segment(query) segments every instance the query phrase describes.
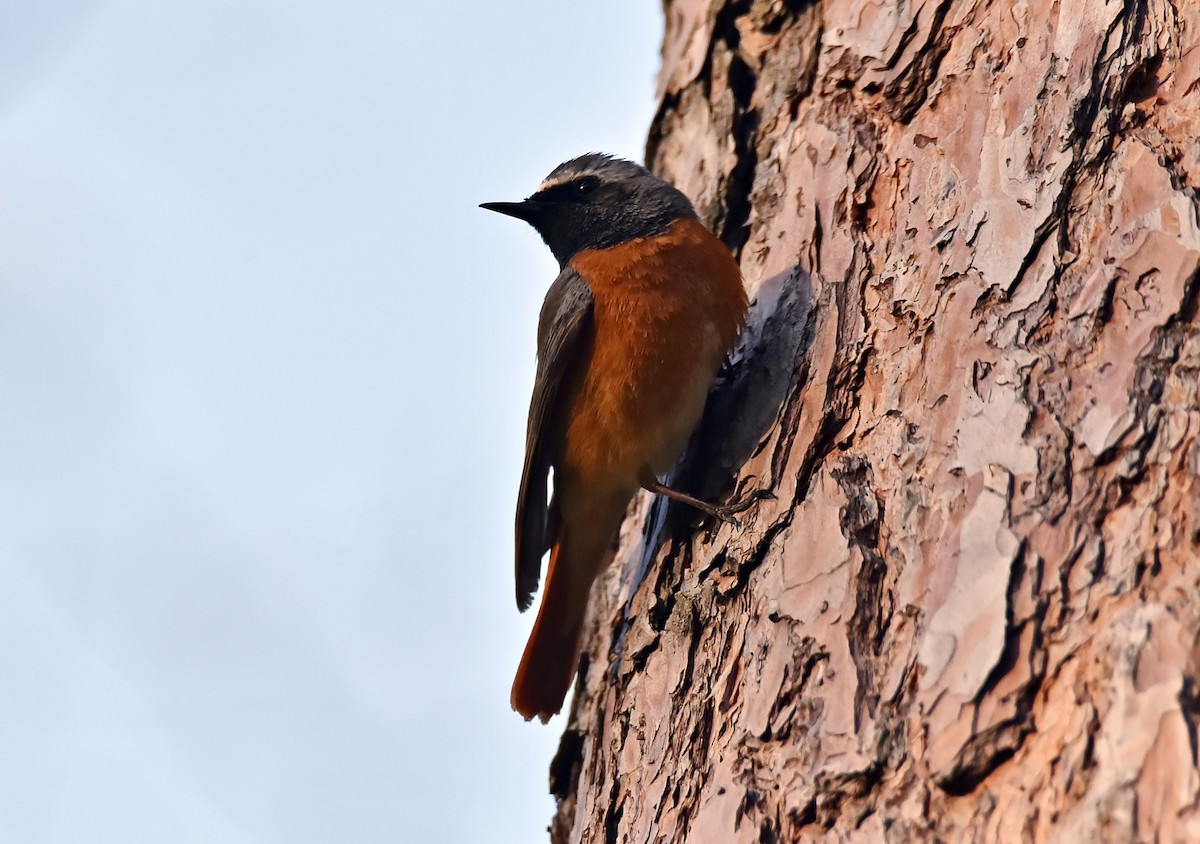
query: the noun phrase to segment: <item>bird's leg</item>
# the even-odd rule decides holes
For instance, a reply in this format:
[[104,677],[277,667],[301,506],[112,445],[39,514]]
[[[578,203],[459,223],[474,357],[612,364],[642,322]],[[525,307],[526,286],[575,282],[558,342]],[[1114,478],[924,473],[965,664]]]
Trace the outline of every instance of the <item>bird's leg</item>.
[[642,478],[642,487],[649,491],[690,506],[708,515],[737,527],[743,527],[735,515],[749,508],[762,499],[774,497],[771,493],[759,490],[731,505],[718,505],[707,502],[663,484],[653,474]]

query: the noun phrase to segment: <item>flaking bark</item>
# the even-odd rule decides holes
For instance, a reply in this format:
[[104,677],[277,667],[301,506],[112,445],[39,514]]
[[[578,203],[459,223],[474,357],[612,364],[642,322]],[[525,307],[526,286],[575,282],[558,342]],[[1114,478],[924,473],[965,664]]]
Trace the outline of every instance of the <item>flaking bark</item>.
[[1200,284],[1200,5],[1176,1],[957,2],[673,0],[667,4],[660,107],[648,144],[648,164],[683,189],[737,254],[754,303],[751,327],[718,387],[680,478],[709,497],[767,489],[776,495],[743,515],[744,530],[638,499],[624,525],[616,563],[594,589],[582,673],[551,783],[561,799],[551,832],[555,842],[1028,841],[1200,841],[1200,770],[1197,757],[1200,661],[1200,333],[1196,317]]

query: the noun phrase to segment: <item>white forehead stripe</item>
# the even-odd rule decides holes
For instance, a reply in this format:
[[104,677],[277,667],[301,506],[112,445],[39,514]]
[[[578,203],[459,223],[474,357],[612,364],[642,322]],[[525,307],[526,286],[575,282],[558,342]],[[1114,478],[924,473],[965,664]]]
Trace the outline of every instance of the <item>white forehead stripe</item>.
[[586,175],[586,172],[573,172],[562,174],[553,178],[547,178],[539,185],[535,192],[536,193],[579,179],[581,176]]

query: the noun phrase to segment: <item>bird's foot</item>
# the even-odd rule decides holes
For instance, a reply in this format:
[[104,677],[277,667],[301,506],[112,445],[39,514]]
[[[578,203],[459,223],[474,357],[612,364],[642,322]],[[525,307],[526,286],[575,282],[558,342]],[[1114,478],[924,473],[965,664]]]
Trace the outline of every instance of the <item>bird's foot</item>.
[[766,490],[756,490],[736,502],[729,504],[714,504],[674,489],[656,480],[642,485],[648,490],[678,502],[686,504],[707,515],[741,529],[743,526],[737,515],[765,499],[774,499],[776,495]]

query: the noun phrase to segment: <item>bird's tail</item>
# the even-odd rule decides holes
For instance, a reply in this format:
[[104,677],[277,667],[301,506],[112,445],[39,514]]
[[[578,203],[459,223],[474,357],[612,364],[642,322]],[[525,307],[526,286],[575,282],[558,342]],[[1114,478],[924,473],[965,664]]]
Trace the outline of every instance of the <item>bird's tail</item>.
[[527,720],[537,717],[544,723],[560,710],[574,677],[578,658],[582,626],[591,584],[608,559],[608,536],[582,543],[570,542],[565,530],[552,549],[544,593],[534,626],[521,660],[511,692],[511,707]]

